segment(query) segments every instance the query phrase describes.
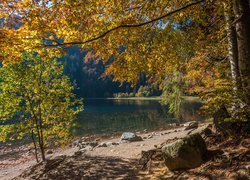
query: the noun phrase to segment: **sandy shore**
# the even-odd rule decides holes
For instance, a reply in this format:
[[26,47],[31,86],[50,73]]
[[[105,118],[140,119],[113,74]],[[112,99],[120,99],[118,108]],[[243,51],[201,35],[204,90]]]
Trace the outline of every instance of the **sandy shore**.
[[[157,131],[145,133],[136,133],[143,138],[143,141],[124,143],[117,145],[113,145],[106,147],[101,147],[95,148],[91,150],[86,151],[85,154],[92,157],[105,157],[120,158],[126,161],[137,159],[139,159],[142,151],[146,151],[152,149],[169,140],[174,139],[181,138],[187,135],[190,132],[184,130],[184,127],[175,127],[175,128],[168,130]],[[27,168],[32,166],[36,164],[33,154],[28,147],[18,147],[11,150],[9,149],[1,150],[0,163],[0,180],[6,180],[11,179],[19,175]],[[65,155],[69,156],[74,154],[79,149],[76,147],[66,147],[64,148],[57,149],[52,152],[54,153],[46,156],[50,158],[60,155]],[[112,143],[119,142],[121,138],[109,138],[105,139],[99,139],[99,144],[104,142],[108,143]]]
[[[126,143],[108,147],[104,147],[96,148],[92,151],[88,151],[87,154],[93,156],[112,156],[131,159],[136,159],[140,157],[141,153],[141,151],[146,151],[154,148],[167,141],[167,140],[185,137],[189,131],[184,131],[184,128],[177,128],[171,130],[161,131],[149,132],[151,133],[136,134],[143,138],[143,141],[134,142]],[[104,142],[110,143],[108,142],[113,142],[115,143],[120,141],[120,138],[116,138],[114,139],[107,140]],[[149,139],[147,138],[150,137]]]

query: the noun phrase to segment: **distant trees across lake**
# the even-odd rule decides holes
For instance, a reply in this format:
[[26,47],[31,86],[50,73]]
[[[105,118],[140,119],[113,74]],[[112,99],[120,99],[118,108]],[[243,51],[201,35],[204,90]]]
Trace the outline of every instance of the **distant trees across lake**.
[[[142,74],[139,83],[135,87],[131,87],[129,83],[122,84],[118,82],[114,82],[111,77],[102,76],[105,70],[105,65],[100,61],[98,62],[93,59],[87,62],[83,61],[88,51],[81,52],[78,47],[71,47],[67,49],[67,53],[65,57],[59,59],[64,64],[65,68],[64,73],[68,75],[75,84],[75,92],[78,96],[82,97],[93,98],[114,97],[118,94],[122,94],[124,93],[129,94],[135,96],[143,96],[144,94],[147,96],[156,95],[160,95],[161,93],[156,86],[152,86],[146,82],[146,76]],[[145,92],[148,88],[149,92]],[[143,92],[140,91],[143,90]]]

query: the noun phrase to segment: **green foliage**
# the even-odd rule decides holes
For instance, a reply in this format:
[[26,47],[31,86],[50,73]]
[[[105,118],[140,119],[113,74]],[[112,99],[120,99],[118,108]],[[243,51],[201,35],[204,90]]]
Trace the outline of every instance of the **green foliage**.
[[139,86],[139,88],[136,93],[132,92],[128,93],[127,92],[125,93],[121,93],[123,92],[113,94],[113,97],[116,98],[121,98],[138,97],[148,97],[157,96],[159,95],[159,91],[158,86],[157,84],[149,84],[147,85],[143,85]]
[[[225,4],[233,20],[229,24],[234,24],[233,28],[242,26],[237,33],[236,39],[238,52],[239,66],[240,77],[237,84],[242,84],[242,92],[235,94],[243,94],[242,103],[249,115],[249,62],[249,37],[250,29],[247,25],[250,18],[249,9],[249,1],[238,1],[234,3],[228,0],[218,1],[192,1],[188,0],[144,1],[140,0],[130,1],[112,1],[106,0],[84,1],[66,0],[61,2],[51,1],[49,6],[45,3],[40,4],[40,1],[18,0],[14,3],[9,0],[4,0],[2,6],[4,10],[0,11],[0,15],[4,25],[0,27],[0,36],[2,44],[0,48],[1,59],[6,65],[11,60],[17,62],[25,49],[36,49],[39,54],[49,57],[63,55],[61,46],[77,45],[92,52],[88,59],[97,58],[108,64],[105,74],[113,77],[115,81],[136,83],[139,79],[141,73],[146,74],[150,79],[164,84],[165,75],[169,78],[176,67],[182,67],[187,63],[190,68],[190,72],[177,69],[189,78],[189,86],[191,91],[204,97],[203,100],[207,102],[210,113],[224,102],[228,108],[232,104],[227,98],[232,98],[230,91],[231,74],[229,66],[224,66],[221,70],[217,66],[221,64],[228,65],[230,61],[225,61],[230,55],[228,48],[230,44],[226,40],[227,35],[225,12]],[[167,100],[171,109],[178,109],[181,91],[179,86],[170,83],[169,87],[164,87]],[[21,25],[20,28],[12,28],[9,19]],[[148,96],[147,92],[142,89],[139,96]],[[242,21],[233,21],[241,16],[245,16]],[[13,12],[17,12],[23,16],[12,16]],[[224,86],[212,82],[223,82]],[[6,118],[13,113],[6,113]],[[64,40],[58,43],[58,39]],[[110,63],[110,57],[114,58]],[[172,96],[177,97],[176,101]],[[51,47],[46,49],[42,47]]]
[[149,86],[141,86],[138,90],[136,94],[137,97],[147,97],[151,96],[151,90]]
[[63,143],[67,141],[71,135],[72,128],[77,114],[82,110],[82,100],[77,100],[74,94],[72,94],[73,88],[67,76],[63,75],[63,66],[54,59],[52,60],[42,60],[39,55],[31,54],[24,54],[21,62],[10,64],[8,66],[0,68],[0,117],[1,121],[0,128],[0,141],[19,139],[33,135],[33,138],[41,145],[46,145]]
[[131,92],[130,94],[129,92],[129,97],[135,97],[135,94]]
[[194,58],[189,61],[187,65],[187,73],[185,77],[189,86],[189,93],[193,94],[194,93],[199,95],[204,104],[202,108],[203,113],[208,116],[212,116],[220,107],[225,106],[231,115],[232,114],[231,109],[234,100],[233,95],[233,87],[230,78],[230,70],[228,66],[228,62],[224,61],[215,63],[210,61],[204,62],[203,57],[198,58]]
[[[204,91],[201,92],[201,97],[202,99],[205,103],[203,107],[203,110],[206,111],[207,114],[213,115],[213,113],[223,105],[231,106],[232,104],[232,98],[233,100],[232,94],[231,85],[228,81],[220,79],[216,79],[218,80],[214,80],[213,82],[207,83],[207,86],[210,84],[212,87],[212,88],[207,87]],[[228,109],[230,109],[229,107]]]
[[178,71],[173,72],[173,73],[172,77],[167,77],[163,82],[162,84],[163,88],[162,99],[161,103],[169,106],[169,111],[174,114],[177,119],[180,120],[181,120],[181,104],[183,99],[183,95],[184,83],[182,75],[183,74]]

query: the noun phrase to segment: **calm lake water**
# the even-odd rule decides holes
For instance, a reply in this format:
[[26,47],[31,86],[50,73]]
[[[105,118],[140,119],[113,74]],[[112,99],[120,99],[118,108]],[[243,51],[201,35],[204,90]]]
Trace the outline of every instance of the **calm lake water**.
[[[116,132],[133,131],[137,131],[145,129],[149,129],[150,130],[163,128],[168,126],[169,123],[174,123],[178,121],[168,112],[168,108],[166,106],[162,106],[158,100],[146,100],[110,99],[84,99],[84,111],[80,113],[77,120],[78,124],[76,131],[77,135],[92,134],[107,134]],[[199,113],[199,108],[202,106],[201,102],[193,101],[186,101],[182,103],[181,113],[184,121],[189,121],[196,120],[201,121],[205,119]]]

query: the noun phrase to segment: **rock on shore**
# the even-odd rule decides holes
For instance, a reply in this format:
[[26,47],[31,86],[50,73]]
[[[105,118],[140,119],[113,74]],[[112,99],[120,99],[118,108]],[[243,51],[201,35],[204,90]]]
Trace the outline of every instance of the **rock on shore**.
[[136,133],[128,132],[124,132],[121,137],[121,141],[125,140],[131,142],[139,141],[143,141],[142,137],[135,134]]
[[178,140],[172,143],[166,145],[162,147],[163,156],[165,161],[165,163],[169,170],[187,169],[194,168],[202,164],[203,158],[207,151],[206,145],[203,139],[200,134],[197,133]]

